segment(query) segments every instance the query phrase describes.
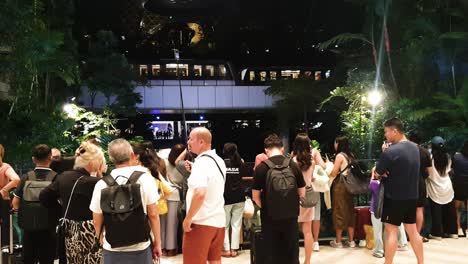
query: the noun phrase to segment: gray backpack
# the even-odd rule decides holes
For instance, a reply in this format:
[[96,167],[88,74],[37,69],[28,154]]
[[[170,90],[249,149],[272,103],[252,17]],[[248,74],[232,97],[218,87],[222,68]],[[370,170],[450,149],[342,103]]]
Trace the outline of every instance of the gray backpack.
[[36,172],[32,171],[27,173],[27,178],[23,190],[23,194],[18,214],[18,219],[20,227],[26,231],[34,231],[47,230],[53,221],[49,209],[41,205],[39,198],[40,192],[52,183],[57,174],[56,172],[50,171],[43,180],[37,179]]

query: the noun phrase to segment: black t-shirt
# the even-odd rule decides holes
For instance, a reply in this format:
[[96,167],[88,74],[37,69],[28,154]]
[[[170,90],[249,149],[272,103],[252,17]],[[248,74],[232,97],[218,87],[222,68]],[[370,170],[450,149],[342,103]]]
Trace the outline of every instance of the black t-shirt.
[[226,167],[226,180],[224,192],[225,205],[233,204],[245,201],[245,195],[241,185],[242,178],[241,177],[243,170],[244,172],[244,165],[238,166],[232,166],[229,158],[224,160]]
[[464,156],[464,155],[460,153],[456,153],[453,158],[453,164],[454,176],[455,178],[459,178],[463,177],[464,178],[468,178],[468,158]]
[[76,181],[82,176],[83,176],[76,185],[66,218],[77,221],[84,221],[93,219],[91,210],[89,208],[95,185],[102,178],[93,177],[84,169],[79,168],[79,169],[64,172],[58,175],[53,183],[41,192],[40,196],[40,200],[42,204],[48,207],[53,206],[56,201],[60,199],[62,206],[62,216],[63,216],[70,198],[71,192]]
[[[266,184],[266,177],[270,167],[263,162],[256,167],[254,176],[254,180],[253,184],[252,189],[262,191],[261,195],[262,205],[262,211],[261,209],[262,217],[262,221],[268,217],[268,209],[266,205],[265,198],[267,194],[265,186]],[[305,187],[305,182],[303,177],[302,172],[297,164],[291,159],[290,166],[296,178],[297,186],[299,188]],[[285,159],[284,155],[279,155],[268,158],[275,164],[278,165],[282,165]]]
[[376,168],[376,172],[381,175],[387,172],[388,176],[385,180],[385,197],[394,200],[417,200],[419,194],[418,189],[420,174],[419,172],[420,168],[420,153],[416,144],[408,141],[404,141],[396,144],[392,145],[385,151],[381,155]]
[[421,197],[425,197],[426,193],[426,185],[425,181],[428,176],[429,176],[427,172],[426,168],[432,166],[431,156],[429,152],[424,148],[420,146],[418,146],[419,151],[420,155],[420,167],[419,171],[420,173],[419,184],[418,189],[419,187],[419,196]]

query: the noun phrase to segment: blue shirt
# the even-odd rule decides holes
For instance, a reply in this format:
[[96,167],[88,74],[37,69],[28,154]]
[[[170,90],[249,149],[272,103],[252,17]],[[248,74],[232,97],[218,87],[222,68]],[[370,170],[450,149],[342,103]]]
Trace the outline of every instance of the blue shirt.
[[381,175],[387,172],[388,176],[385,180],[385,197],[394,200],[416,200],[418,197],[418,193],[420,161],[420,154],[417,145],[408,141],[403,141],[396,144],[392,145],[382,153],[376,168],[376,172]]

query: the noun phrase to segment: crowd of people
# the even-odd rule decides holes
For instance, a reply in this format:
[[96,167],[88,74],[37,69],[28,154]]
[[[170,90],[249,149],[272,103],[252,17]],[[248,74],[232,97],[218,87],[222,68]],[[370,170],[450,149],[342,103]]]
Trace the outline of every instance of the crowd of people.
[[[222,153],[218,154],[211,147],[212,135],[208,129],[200,127],[191,130],[187,145],[177,144],[172,147],[167,158],[160,158],[151,142],[131,143],[124,139],[117,139],[109,143],[107,151],[113,169],[109,170],[104,153],[97,138],[90,138],[80,144],[73,157],[61,157],[60,151],[44,144],[37,145],[32,152],[33,170],[20,177],[10,165],[3,161],[5,150],[0,144],[0,182],[2,226],[2,242],[8,241],[9,215],[10,208],[18,214],[18,224],[23,229],[22,252],[24,263],[52,264],[58,255],[60,263],[150,263],[163,256],[172,256],[182,253],[185,264],[221,263],[221,257],[235,257],[239,254],[246,196],[250,196],[260,212],[261,231],[263,235],[262,245],[251,244],[253,255],[256,247],[267,248],[268,255],[256,257],[264,263],[299,263],[299,226],[304,236],[305,264],[312,263],[312,253],[320,251],[319,240],[321,207],[324,203],[331,209],[336,238],[329,243],[332,248],[356,248],[355,232],[356,224],[354,196],[348,189],[346,181],[352,172],[350,166],[358,159],[350,148],[350,138],[337,136],[334,144],[335,156],[334,161],[324,160],[319,150],[311,148],[311,140],[305,132],[297,134],[290,153],[285,153],[282,139],[274,133],[264,139],[264,152],[256,157],[253,175],[246,175],[247,167],[234,143],[225,143]],[[385,263],[392,263],[397,250],[408,250],[408,239],[419,263],[424,263],[423,244],[428,239],[458,238],[465,235],[460,218],[460,209],[467,206],[468,192],[468,142],[452,157],[447,151],[445,139],[436,136],[431,140],[430,151],[421,146],[421,140],[415,132],[406,137],[403,123],[394,117],[384,123],[386,141],[382,146],[382,153],[367,182],[372,197],[369,210],[373,236],[373,257],[385,258]],[[432,225],[427,237],[421,235],[424,223],[424,208],[427,202],[430,206]],[[318,188],[317,170],[326,171],[328,179]],[[250,194],[243,188],[245,179],[253,181]]]

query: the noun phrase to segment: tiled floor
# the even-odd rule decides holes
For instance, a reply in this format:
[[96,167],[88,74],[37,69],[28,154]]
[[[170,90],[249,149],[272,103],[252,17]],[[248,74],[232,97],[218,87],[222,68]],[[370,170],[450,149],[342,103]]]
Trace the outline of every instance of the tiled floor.
[[[424,244],[425,264],[464,264],[468,263],[468,239],[464,238],[458,239],[444,239],[440,241],[431,240],[430,242]],[[328,246],[321,246],[321,251],[312,255],[312,264],[324,263],[331,264],[379,264],[384,263],[384,259],[380,259],[374,258],[371,254],[373,251],[361,248],[357,249],[334,249]],[[411,248],[409,251],[402,252],[398,251],[394,260],[394,264],[413,264],[417,263]],[[250,260],[249,251],[245,250],[237,258],[223,258],[221,263],[228,264],[249,264]],[[179,256],[162,259],[161,264],[182,264],[182,258],[179,254]],[[299,260],[303,261],[304,250],[301,248],[300,252],[301,256]]]

